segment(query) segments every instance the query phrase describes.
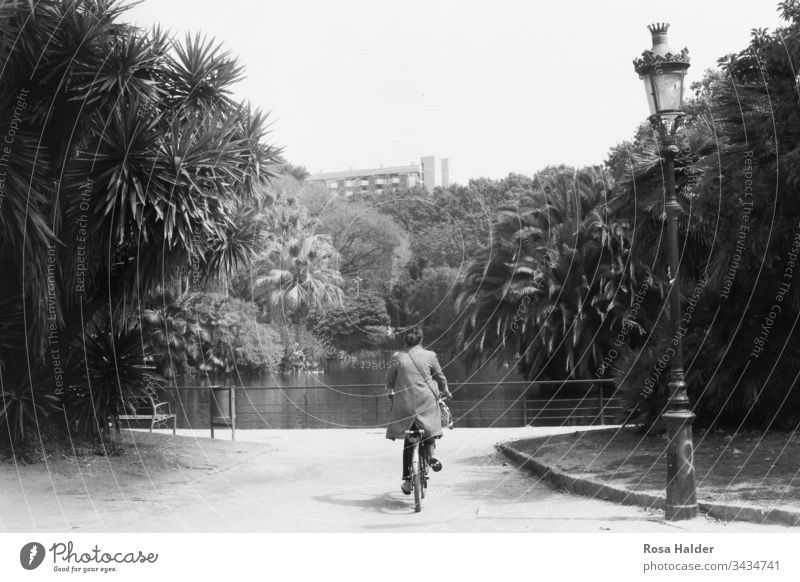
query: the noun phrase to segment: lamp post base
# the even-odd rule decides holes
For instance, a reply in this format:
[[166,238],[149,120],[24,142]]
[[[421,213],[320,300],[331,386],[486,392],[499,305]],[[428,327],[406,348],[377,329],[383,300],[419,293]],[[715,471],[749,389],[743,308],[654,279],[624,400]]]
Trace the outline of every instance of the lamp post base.
[[700,515],[696,499],[696,491],[693,452],[692,424],[696,416],[690,411],[666,411],[662,416],[667,428],[669,440],[667,455],[667,479],[665,513],[665,519],[669,521],[692,519]]
[[665,520],[670,521],[676,521],[689,520],[698,517],[699,511],[696,502],[694,505],[680,506],[665,506]]

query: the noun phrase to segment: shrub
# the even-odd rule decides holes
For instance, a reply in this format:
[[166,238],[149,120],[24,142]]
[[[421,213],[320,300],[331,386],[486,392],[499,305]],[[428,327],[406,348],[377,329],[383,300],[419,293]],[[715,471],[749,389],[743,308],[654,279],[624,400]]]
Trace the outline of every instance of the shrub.
[[68,390],[68,417],[78,430],[88,434],[106,434],[111,424],[119,431],[118,415],[131,411],[129,403],[131,399],[146,397],[165,382],[162,378],[146,365],[139,328],[121,329],[113,333],[97,327],[90,333],[86,333],[81,348],[74,351],[74,355],[82,354],[84,358],[73,358],[70,367],[73,377]]
[[29,371],[25,362],[10,361],[4,365],[0,361],[0,442],[9,441],[14,445],[23,441],[32,432],[38,433],[47,419],[58,410],[60,399],[54,393],[54,380],[51,369],[41,363],[34,365]]

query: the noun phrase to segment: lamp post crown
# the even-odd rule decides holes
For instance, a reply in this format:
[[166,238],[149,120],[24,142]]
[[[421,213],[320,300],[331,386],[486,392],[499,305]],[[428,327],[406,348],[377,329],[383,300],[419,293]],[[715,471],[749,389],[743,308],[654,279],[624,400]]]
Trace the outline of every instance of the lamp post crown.
[[678,52],[673,51],[669,45],[667,39],[667,32],[670,25],[667,23],[654,23],[647,27],[652,36],[652,48],[644,51],[641,56],[633,61],[634,67],[636,71],[640,76],[648,74],[653,70],[665,66],[669,68],[688,69],[690,61],[688,50],[685,48]]
[[653,23],[646,28],[651,32],[653,45],[651,51],[655,54],[663,56],[672,52],[667,41],[667,32],[670,25],[667,23]]

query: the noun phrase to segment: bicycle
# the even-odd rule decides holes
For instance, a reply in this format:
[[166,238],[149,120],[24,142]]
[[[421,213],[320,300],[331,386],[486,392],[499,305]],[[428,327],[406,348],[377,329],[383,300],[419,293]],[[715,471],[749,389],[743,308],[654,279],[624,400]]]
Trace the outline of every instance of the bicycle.
[[[427,487],[428,476],[430,464],[430,460],[427,453],[427,447],[423,445],[426,437],[424,429],[419,428],[416,424],[412,424],[412,429],[404,431],[404,436],[408,439],[409,443],[412,448],[411,479],[411,486],[414,493],[415,503],[415,512],[420,512]],[[452,394],[448,391],[441,399],[441,401],[452,399]],[[395,395],[393,391],[387,395],[391,401]],[[440,467],[433,470],[440,470]]]
[[404,431],[412,447],[411,486],[414,494],[415,504],[415,512],[420,512],[422,507],[422,500],[425,496],[425,492],[427,488],[429,461],[427,453],[427,447],[424,446],[425,434],[425,430],[415,427],[411,430]]

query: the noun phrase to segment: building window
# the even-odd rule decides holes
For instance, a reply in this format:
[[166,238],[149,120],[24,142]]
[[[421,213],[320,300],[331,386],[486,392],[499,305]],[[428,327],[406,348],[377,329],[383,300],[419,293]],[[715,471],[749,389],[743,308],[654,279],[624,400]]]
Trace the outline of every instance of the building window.
[[353,186],[355,185],[355,181],[353,180],[347,180],[345,184],[348,188]]
[[365,179],[362,179],[360,183],[363,188],[363,186],[367,186],[369,185],[369,181]]
[[331,189],[335,189],[339,186],[338,185],[336,181],[332,181],[328,183],[328,187]]

